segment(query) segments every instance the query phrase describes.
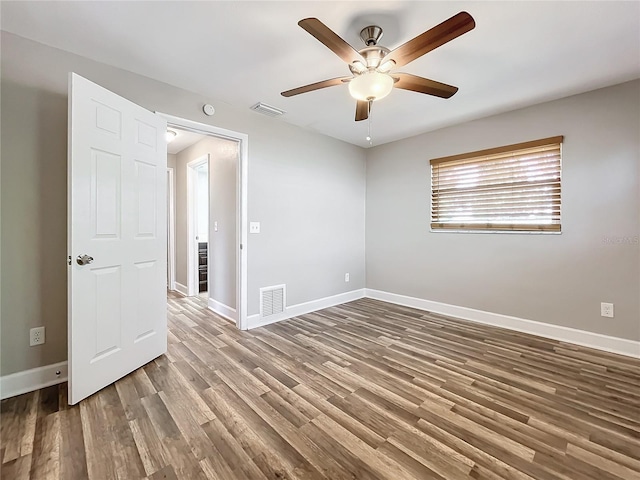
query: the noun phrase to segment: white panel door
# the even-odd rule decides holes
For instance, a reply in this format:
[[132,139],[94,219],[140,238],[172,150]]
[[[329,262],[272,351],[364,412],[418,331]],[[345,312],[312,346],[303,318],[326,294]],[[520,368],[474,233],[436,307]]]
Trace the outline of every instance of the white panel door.
[[[68,236],[69,240],[68,335],[69,404],[76,403],[166,352],[167,344],[166,279],[166,121],[157,115],[73,73],[69,81]],[[88,257],[84,262],[79,259],[84,255]]]

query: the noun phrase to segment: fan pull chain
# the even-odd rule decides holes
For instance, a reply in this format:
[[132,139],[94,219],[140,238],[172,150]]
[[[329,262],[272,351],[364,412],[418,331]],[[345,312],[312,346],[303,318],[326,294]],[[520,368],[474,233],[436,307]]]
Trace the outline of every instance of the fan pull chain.
[[368,118],[367,116],[368,131],[366,139],[369,143],[369,145],[372,145],[371,128],[371,108],[373,101],[374,100],[369,100],[368,103]]

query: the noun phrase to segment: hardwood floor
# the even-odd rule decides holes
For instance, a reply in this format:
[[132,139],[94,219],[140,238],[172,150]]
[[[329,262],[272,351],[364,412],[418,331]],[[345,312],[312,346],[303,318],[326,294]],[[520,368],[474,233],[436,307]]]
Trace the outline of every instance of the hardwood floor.
[[203,300],[169,297],[170,328],[168,353],[72,408],[66,405],[66,384],[5,400],[0,404],[2,479],[217,479],[221,480],[308,479],[342,480],[465,479],[640,479],[640,361],[633,359],[365,299],[247,332],[237,331],[235,326],[205,309]]

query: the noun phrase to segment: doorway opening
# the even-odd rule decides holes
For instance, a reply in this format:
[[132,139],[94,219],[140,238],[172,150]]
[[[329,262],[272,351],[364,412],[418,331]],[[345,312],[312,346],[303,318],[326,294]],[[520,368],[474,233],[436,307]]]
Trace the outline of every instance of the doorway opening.
[[247,178],[247,135],[160,113],[168,122],[169,128],[177,132],[175,138],[168,146],[168,166],[175,171],[175,283],[175,290],[186,296],[203,295],[209,309],[231,320],[241,329],[247,328]]

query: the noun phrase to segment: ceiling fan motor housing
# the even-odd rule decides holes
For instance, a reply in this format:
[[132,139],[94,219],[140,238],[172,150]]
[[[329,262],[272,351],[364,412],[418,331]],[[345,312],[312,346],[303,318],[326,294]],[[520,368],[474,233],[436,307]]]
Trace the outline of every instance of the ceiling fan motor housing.
[[389,54],[390,50],[384,47],[380,46],[371,46],[373,47],[368,47],[361,50],[359,52],[366,61],[366,67],[369,69],[375,69],[380,66],[384,57]]
[[355,61],[349,65],[349,68],[354,75],[359,75],[365,72],[378,69],[383,62],[384,57],[390,53],[390,50],[381,46],[370,46],[372,47],[367,47],[360,50],[358,52],[366,62],[364,64],[360,61]]

